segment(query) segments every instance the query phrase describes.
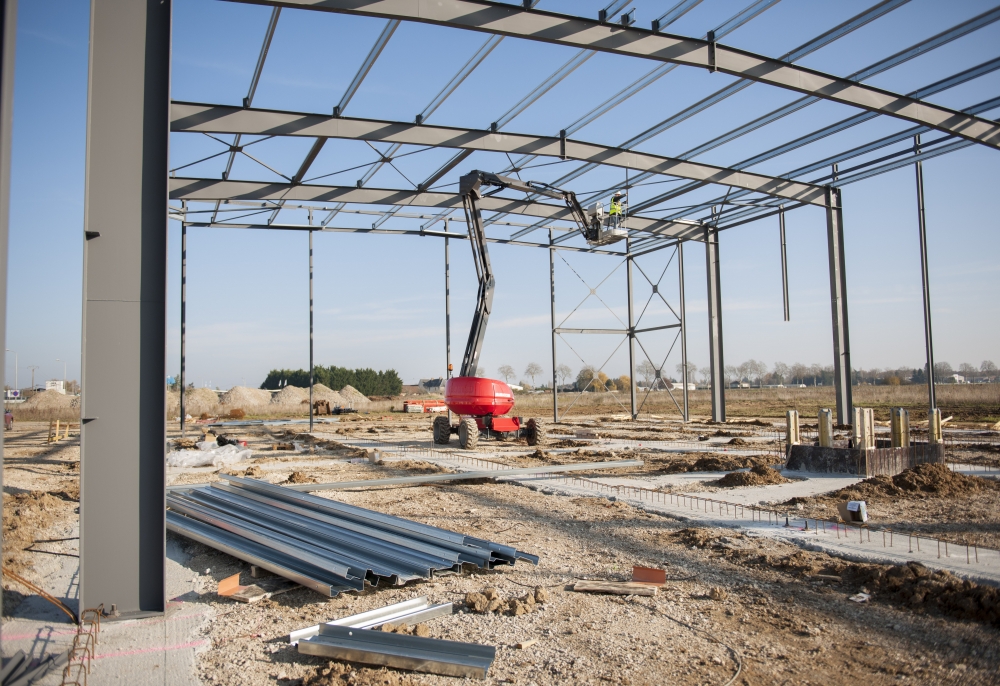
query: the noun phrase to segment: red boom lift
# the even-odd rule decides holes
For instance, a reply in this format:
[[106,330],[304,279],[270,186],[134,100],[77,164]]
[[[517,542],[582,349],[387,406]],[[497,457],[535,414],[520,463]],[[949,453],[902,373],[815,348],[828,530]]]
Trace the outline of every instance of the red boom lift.
[[479,285],[477,306],[459,376],[449,379],[446,384],[445,403],[451,411],[459,415],[459,424],[452,426],[447,416],[436,417],[433,423],[434,443],[447,445],[452,434],[458,434],[462,449],[475,449],[481,431],[496,433],[500,437],[525,437],[529,445],[537,445],[546,441],[545,425],[542,419],[504,416],[514,407],[514,396],[509,386],[503,381],[475,376],[491,308],[495,282],[489,258],[479,202],[483,195],[482,186],[497,187],[491,194],[507,188],[564,200],[574,220],[590,244],[605,244],[626,237],[623,227],[606,227],[600,205],[585,213],[573,192],[560,190],[543,183],[521,180],[480,171],[473,171],[460,178],[460,188]]

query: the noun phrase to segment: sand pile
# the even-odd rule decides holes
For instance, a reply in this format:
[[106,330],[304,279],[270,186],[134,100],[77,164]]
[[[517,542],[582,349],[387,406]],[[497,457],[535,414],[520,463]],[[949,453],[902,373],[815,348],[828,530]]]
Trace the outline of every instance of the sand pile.
[[921,464],[892,477],[880,475],[871,478],[832,494],[834,498],[853,500],[868,500],[888,497],[909,498],[932,497],[960,497],[980,491],[1000,489],[1000,482],[975,476],[969,476],[951,471],[945,464],[935,464]]
[[724,477],[712,483],[712,485],[729,488],[736,487],[759,486],[785,483],[790,482],[776,470],[767,466],[754,466],[749,471],[731,472]]
[[355,408],[364,406],[370,403],[369,399],[350,385],[345,385],[339,392],[346,402]]
[[265,390],[238,386],[232,388],[221,396],[219,400],[220,404],[232,408],[239,408],[244,409],[257,407],[269,404],[271,400],[271,393]]
[[313,394],[314,400],[326,400],[330,402],[331,407],[348,405],[346,399],[339,393],[322,384],[315,384],[313,387]]
[[185,406],[186,413],[196,417],[203,413],[215,414],[218,412],[219,398],[217,393],[211,389],[202,387],[203,388],[187,389],[184,394]]
[[308,390],[298,387],[290,385],[284,387],[279,391],[271,396],[270,403],[278,405],[299,405],[304,400],[308,400]]
[[23,403],[21,407],[25,409],[59,409],[72,407],[74,396],[70,396],[62,394],[54,390],[47,390],[42,392],[37,393]]

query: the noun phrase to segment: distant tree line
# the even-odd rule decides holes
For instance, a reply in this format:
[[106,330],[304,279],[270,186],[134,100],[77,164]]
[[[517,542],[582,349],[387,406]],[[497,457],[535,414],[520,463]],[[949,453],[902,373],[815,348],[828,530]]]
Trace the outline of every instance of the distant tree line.
[[[313,381],[338,391],[348,385],[353,387],[366,396],[396,396],[402,392],[402,381],[395,370],[376,371],[368,368],[355,370],[333,366],[325,367],[321,365],[314,367]],[[306,388],[309,386],[309,370],[301,370],[276,369],[270,371],[259,388],[269,390],[276,390],[288,385]]]

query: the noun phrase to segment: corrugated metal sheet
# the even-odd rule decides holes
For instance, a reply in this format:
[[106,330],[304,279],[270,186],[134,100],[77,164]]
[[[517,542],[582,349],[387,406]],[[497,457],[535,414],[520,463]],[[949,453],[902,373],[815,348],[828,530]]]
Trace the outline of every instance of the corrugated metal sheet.
[[358,590],[383,583],[396,585],[437,574],[459,572],[464,563],[487,569],[521,560],[537,564],[538,557],[501,544],[277,486],[258,480],[226,476],[227,483],[218,483],[182,490],[171,490],[167,495],[167,528],[333,597],[344,590]]

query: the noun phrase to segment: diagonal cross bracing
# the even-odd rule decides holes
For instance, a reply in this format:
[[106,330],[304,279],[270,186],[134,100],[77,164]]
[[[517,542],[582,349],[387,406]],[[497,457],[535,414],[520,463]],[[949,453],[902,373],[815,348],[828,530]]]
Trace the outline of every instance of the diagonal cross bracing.
[[241,133],[245,135],[296,136],[347,139],[488,151],[515,154],[531,154],[556,157],[562,156],[587,162],[726,185],[819,206],[825,205],[823,187],[744,172],[734,172],[720,167],[579,141],[559,138],[374,120],[341,118],[332,116],[191,103],[173,102],[171,110],[171,131],[179,132]]
[[1000,124],[917,99],[757,54],[704,40],[599,22],[595,20],[523,8],[484,0],[277,0],[232,0],[242,2],[413,21],[564,45],[717,71],[917,123],[996,148],[1000,148]]

